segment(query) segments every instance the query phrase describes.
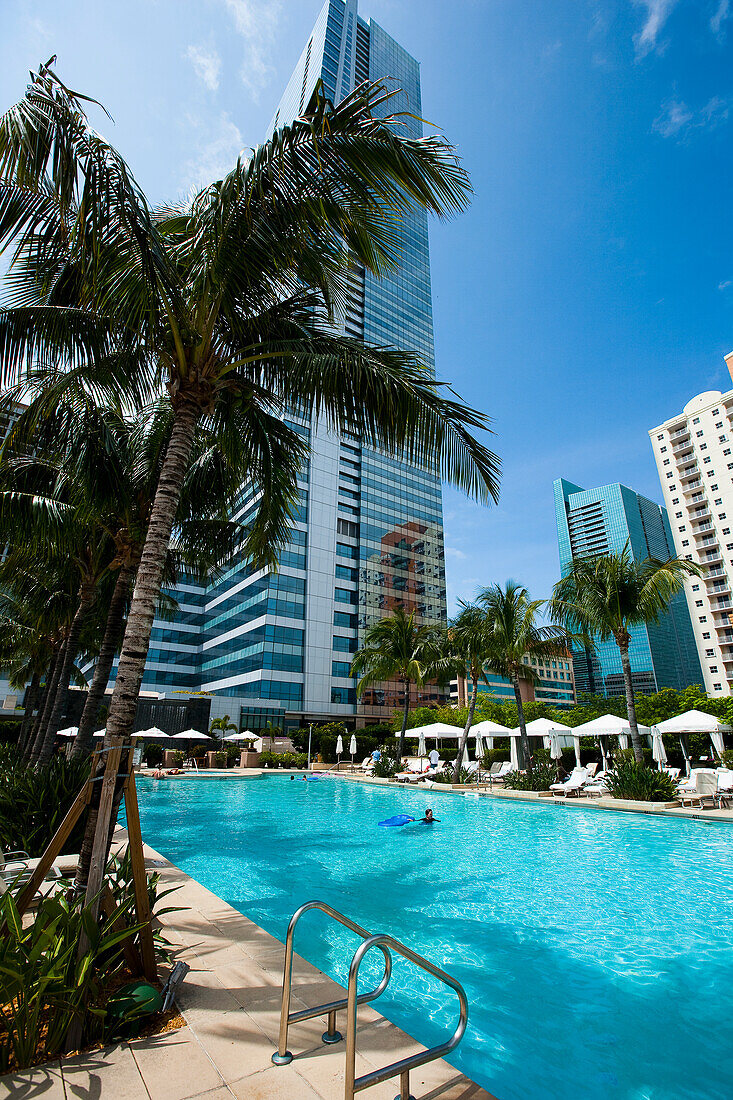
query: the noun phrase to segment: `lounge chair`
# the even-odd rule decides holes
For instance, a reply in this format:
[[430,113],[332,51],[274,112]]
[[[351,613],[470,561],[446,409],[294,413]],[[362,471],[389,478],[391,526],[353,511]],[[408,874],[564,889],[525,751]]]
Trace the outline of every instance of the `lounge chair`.
[[681,770],[680,768],[673,767],[669,767],[665,766],[662,770],[667,773],[673,781],[677,781],[679,779]]
[[488,778],[491,785],[495,783],[503,783],[505,778],[511,771],[515,770],[510,760],[509,761],[495,762],[488,773],[484,773],[484,778]]
[[583,789],[583,793],[590,797],[602,797],[610,792],[606,783],[607,772],[602,770],[596,773],[592,780],[584,785]]
[[[18,851],[4,852],[0,851],[0,874],[8,885],[12,883],[14,887],[24,885],[39,865],[40,857],[31,857],[24,851]],[[79,858],[78,853],[64,856],[57,857],[45,877],[49,880],[57,880],[62,877],[68,877],[75,874]]]
[[373,768],[372,756],[369,755],[359,764],[350,765],[349,770],[352,772],[359,772],[366,773],[370,767]]
[[586,765],[588,780],[594,779],[596,776],[597,770],[599,766],[598,762],[593,762]]
[[720,768],[717,773],[717,790],[715,800],[719,808],[728,808],[733,800],[733,770],[725,768]]
[[579,797],[588,778],[588,773],[586,767],[576,767],[566,781],[552,784],[550,788],[553,796],[561,796],[570,797],[573,795]]
[[710,801],[711,806],[715,806],[715,800],[718,790],[718,780],[714,769],[695,769],[692,774],[688,783],[680,784],[676,792],[683,806],[687,802],[691,804],[696,803],[703,809],[706,800]]

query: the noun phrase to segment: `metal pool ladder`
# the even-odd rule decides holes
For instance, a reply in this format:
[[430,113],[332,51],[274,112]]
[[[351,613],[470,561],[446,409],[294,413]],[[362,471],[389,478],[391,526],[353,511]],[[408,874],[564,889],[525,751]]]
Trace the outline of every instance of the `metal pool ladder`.
[[[292,1061],[294,1055],[287,1049],[289,1024],[324,1015],[328,1016],[327,1029],[322,1036],[323,1043],[330,1044],[339,1042],[343,1037],[336,1029],[336,1012],[346,1008],[346,1041],[345,1100],[354,1100],[355,1094],[388,1079],[400,1076],[400,1093],[394,1100],[414,1100],[409,1093],[409,1074],[411,1069],[442,1057],[457,1047],[465,1033],[468,1017],[467,999],[462,984],[442,970],[388,934],[372,934],[327,904],[317,901],[310,901],[301,906],[293,915],[289,923],[286,938],[278,1051],[271,1056],[274,1065],[286,1065]],[[460,1014],[457,1026],[451,1037],[443,1043],[356,1078],[355,1074],[357,1006],[376,999],[387,989],[392,971],[391,952],[395,952],[434,976],[455,991],[458,997]],[[313,909],[321,911],[359,936],[363,940],[354,954],[350,965],[346,998],[294,1012],[290,1011],[292,980],[293,942],[296,925],[305,913]],[[373,948],[378,948],[384,956],[384,973],[378,985],[372,990],[361,994],[357,993],[359,968],[364,958]]]

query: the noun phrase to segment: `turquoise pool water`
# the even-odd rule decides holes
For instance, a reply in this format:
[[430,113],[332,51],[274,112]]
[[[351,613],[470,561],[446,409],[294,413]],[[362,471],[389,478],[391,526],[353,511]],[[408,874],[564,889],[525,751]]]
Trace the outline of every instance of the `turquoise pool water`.
[[[257,780],[139,781],[144,839],[211,890],[282,940],[292,911],[310,898],[327,901],[372,931],[387,931],[450,971],[465,985],[470,1004],[469,1030],[451,1060],[502,1100],[568,1100],[730,1100],[733,1090],[733,829],[728,825],[437,795],[412,790],[358,785],[334,779],[307,783],[274,776]],[[397,959],[392,988],[406,987],[407,995],[386,995],[376,1004],[384,1014],[427,1044],[452,1029],[457,1014],[453,995]],[[295,950],[342,982],[356,941],[316,913],[300,921]],[[421,815],[428,804],[442,821],[432,827],[378,828],[377,822],[399,811]]]

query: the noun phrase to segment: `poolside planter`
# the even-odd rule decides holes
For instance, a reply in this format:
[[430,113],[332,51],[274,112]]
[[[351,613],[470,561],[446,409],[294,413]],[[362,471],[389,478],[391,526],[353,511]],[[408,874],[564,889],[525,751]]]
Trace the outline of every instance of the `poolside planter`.
[[255,751],[243,750],[240,757],[240,767],[245,768],[252,768],[259,767],[261,754]]
[[173,768],[177,766],[175,758],[177,754],[177,750],[166,749],[164,752],[163,761],[163,767],[168,768]]
[[[206,753],[206,767],[212,769],[221,769],[226,768],[226,754],[219,751],[211,751]],[[218,760],[216,759],[223,756],[223,760]]]

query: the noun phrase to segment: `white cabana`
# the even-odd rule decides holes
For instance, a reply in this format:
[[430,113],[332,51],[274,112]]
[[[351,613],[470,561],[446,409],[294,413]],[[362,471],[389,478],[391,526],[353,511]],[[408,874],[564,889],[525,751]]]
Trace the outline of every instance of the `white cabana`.
[[[731,726],[715,716],[698,710],[692,709],[680,715],[657,724],[657,728],[661,734],[678,735],[681,739],[685,734],[696,733],[707,734],[710,738],[714,750],[720,758],[725,750],[724,733],[731,733]],[[683,746],[683,751],[687,760],[687,754]]]
[[63,730],[58,731],[57,736],[65,738],[75,738],[78,734],[78,727],[74,726],[67,728]]
[[[574,728],[573,733],[576,740],[576,759],[579,759],[579,737],[596,737],[599,741],[604,770],[607,766],[607,761],[605,749],[602,738],[610,736],[615,736],[619,738],[619,745],[621,749],[627,748],[629,743],[630,725],[628,719],[612,714],[606,714]],[[640,736],[651,738],[652,734],[651,728],[638,724],[638,732]]]
[[445,737],[460,737],[463,732],[462,728],[444,723],[438,722],[406,730],[406,737],[418,737],[422,734],[426,738],[435,739]]
[[510,762],[513,770],[519,770],[518,742],[516,737],[512,736],[510,739]]
[[667,757],[662,735],[656,726],[652,728],[652,759],[657,762],[659,770],[662,770],[667,761]]
[[494,749],[494,737],[506,737],[511,735],[511,731],[508,727],[490,720],[485,720],[474,725],[470,728],[469,735],[479,737],[485,739],[486,745],[489,749]]
[[[544,718],[539,718],[526,724],[526,732],[528,737],[541,737],[544,743],[546,738],[551,738],[553,734],[559,736],[561,747],[572,747],[573,743],[572,736],[574,732],[570,727],[558,722]],[[520,738],[521,731],[519,727],[508,732],[512,740],[511,744],[515,756],[518,752],[514,746],[514,739]],[[578,743],[576,739],[575,743],[576,759],[579,763]]]
[[254,735],[246,732],[240,732],[234,734],[230,736],[225,737],[224,740],[229,741],[235,742],[248,741],[253,740]]

